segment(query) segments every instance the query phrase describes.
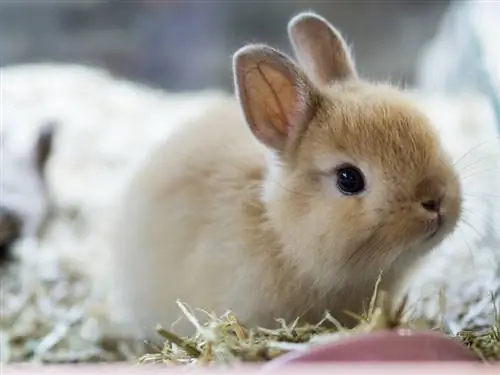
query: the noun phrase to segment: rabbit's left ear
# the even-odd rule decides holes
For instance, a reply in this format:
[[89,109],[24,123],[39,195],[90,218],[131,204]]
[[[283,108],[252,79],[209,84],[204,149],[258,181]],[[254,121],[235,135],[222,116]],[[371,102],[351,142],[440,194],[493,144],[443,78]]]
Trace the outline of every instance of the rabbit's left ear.
[[357,71],[349,49],[345,41],[338,30],[326,20],[322,17],[312,12],[303,12],[293,17],[288,24],[288,35],[296,56],[302,66],[316,83],[323,85],[327,85],[336,81],[357,78]]

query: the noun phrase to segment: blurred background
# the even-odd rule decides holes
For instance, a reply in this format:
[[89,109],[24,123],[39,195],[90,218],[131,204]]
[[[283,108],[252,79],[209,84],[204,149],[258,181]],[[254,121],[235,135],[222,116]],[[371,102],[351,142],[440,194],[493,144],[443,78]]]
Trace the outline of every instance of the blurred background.
[[173,91],[178,91],[218,87],[228,90],[232,88],[230,61],[232,53],[246,42],[265,42],[290,53],[286,30],[287,21],[297,11],[308,9],[317,11],[341,29],[353,47],[360,73],[369,78],[388,79],[410,85],[415,81],[415,67],[422,48],[435,34],[439,23],[450,1],[400,0],[327,0],[318,1],[296,0],[134,0],[0,0],[0,62],[2,66],[20,63],[45,62],[60,62],[83,63],[106,68],[114,74]]

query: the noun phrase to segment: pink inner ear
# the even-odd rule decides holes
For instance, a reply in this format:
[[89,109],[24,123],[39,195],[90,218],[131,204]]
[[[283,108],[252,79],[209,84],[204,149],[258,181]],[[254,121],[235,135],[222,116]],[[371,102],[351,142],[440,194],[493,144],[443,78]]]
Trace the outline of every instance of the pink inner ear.
[[308,96],[313,88],[308,86],[309,81],[301,69],[286,56],[268,47],[262,47],[239,56],[237,62],[239,91],[241,104],[249,126],[257,139],[267,146],[283,152],[291,137],[294,137],[308,115]]
[[249,118],[254,135],[263,143],[274,148],[284,148],[288,138],[304,117],[305,101],[301,94],[300,89],[296,83],[296,77],[291,77],[289,72],[278,70],[264,64],[261,64],[256,66],[254,71],[247,78],[249,92],[247,97],[249,106],[247,112],[251,118]]

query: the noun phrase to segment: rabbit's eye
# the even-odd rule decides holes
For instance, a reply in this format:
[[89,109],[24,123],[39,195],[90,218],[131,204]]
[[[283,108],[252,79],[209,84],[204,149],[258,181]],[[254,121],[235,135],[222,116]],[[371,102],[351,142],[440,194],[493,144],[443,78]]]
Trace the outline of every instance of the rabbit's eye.
[[339,189],[343,194],[348,195],[353,195],[361,193],[365,188],[365,183],[363,175],[359,169],[355,167],[351,166],[347,166],[337,169],[337,185]]

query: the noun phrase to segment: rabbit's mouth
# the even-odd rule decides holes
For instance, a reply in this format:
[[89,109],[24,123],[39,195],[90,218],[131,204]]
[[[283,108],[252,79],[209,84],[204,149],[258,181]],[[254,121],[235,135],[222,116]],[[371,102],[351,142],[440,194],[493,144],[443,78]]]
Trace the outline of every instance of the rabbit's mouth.
[[444,232],[445,223],[444,216],[442,215],[438,215],[436,219],[431,221],[431,229],[430,233],[426,236],[425,241],[429,241],[434,240],[438,237],[438,235]]
[[424,242],[431,243],[435,246],[446,238],[453,233],[456,227],[456,223],[453,218],[445,214],[443,214],[438,216],[435,220],[434,219],[429,227],[429,232],[426,236]]
[[439,228],[432,231],[428,236],[427,234],[426,241],[429,241],[435,239],[437,235],[439,232]]

